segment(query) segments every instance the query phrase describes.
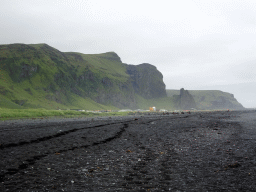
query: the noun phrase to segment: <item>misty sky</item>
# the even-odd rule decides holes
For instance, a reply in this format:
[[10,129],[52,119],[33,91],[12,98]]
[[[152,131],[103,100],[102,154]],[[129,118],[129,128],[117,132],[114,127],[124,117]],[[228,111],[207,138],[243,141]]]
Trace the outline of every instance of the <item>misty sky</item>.
[[155,65],[163,75],[167,90],[184,88],[190,90],[220,90],[234,94],[236,99],[245,107],[256,107],[256,0],[159,0],[155,1],[137,0],[122,1],[118,0],[1,0],[0,7],[0,44],[21,43],[30,44],[45,43],[64,52],[70,51],[88,54],[114,51],[120,56],[123,63],[134,64],[149,63]]

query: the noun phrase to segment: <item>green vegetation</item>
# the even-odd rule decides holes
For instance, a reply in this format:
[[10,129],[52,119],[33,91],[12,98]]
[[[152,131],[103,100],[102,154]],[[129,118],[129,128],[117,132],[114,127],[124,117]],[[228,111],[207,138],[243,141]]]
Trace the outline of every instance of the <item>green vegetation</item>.
[[[118,109],[108,102],[104,104],[100,104],[92,98],[96,98],[100,89],[102,93],[111,91],[119,93],[120,92],[118,85],[122,82],[127,81],[128,77],[125,67],[121,62],[120,58],[113,52],[91,55],[87,55],[79,53],[63,53],[45,44],[33,44],[29,45],[21,44],[13,44],[9,45],[0,45],[0,107],[21,109],[19,108],[32,108],[61,109],[76,108],[90,110],[103,109],[105,110]],[[111,88],[102,84],[102,82],[111,83]]]
[[[243,109],[243,107],[234,97],[234,95],[226,92],[224,92],[217,90],[188,90],[189,92],[193,97],[196,103],[197,109],[203,110],[216,109]],[[177,95],[179,95],[180,90],[166,90],[168,98],[169,97],[177,97]]]
[[136,95],[136,99],[138,103],[138,105],[137,103],[139,109],[149,110],[149,107],[151,107],[155,106],[157,110],[162,109],[167,109],[165,110],[171,111],[175,110],[175,105],[174,98],[170,97],[166,97],[155,99],[145,99],[142,97],[138,95]]
[[[123,64],[117,53],[110,52],[99,54],[86,54],[71,52],[64,53],[46,44],[11,44],[9,45],[0,45],[0,107],[16,109],[42,108],[47,109],[73,109],[96,110],[115,110],[119,108],[125,108],[129,106],[132,108],[141,107],[148,109],[152,104],[160,107],[168,106],[169,98],[160,99],[157,105],[157,99],[146,101],[145,96],[152,95],[148,98],[159,98],[159,95],[165,93],[161,73],[157,71],[155,67],[151,65],[141,65],[137,67],[138,71],[138,76],[144,78],[138,79],[139,87],[135,92],[131,76],[127,72],[127,65]],[[139,90],[139,101],[135,101],[134,95]],[[155,90],[155,96],[150,89]]]
[[[221,107],[222,106],[214,106],[217,104],[215,104],[216,102],[224,100],[228,101],[229,105],[227,104],[223,106],[222,107],[225,108],[243,108],[241,104],[237,102],[237,101],[232,94],[220,91],[214,90],[206,90],[208,91],[202,90],[190,90],[189,92],[193,95],[198,107],[202,109],[221,108]],[[223,102],[226,103],[228,102]]]
[[60,117],[64,118],[71,117],[88,117],[107,116],[123,116],[128,115],[128,112],[101,112],[103,113],[97,112],[87,112],[83,111],[67,110],[56,110],[36,109],[12,109],[0,108],[0,120],[20,119],[23,118],[43,118]]
[[[0,45],[0,107],[5,111],[9,109],[25,110],[42,108],[55,111],[59,109],[63,110],[70,109],[95,110],[116,110],[124,108],[139,109],[148,109],[153,106],[159,109],[174,110],[177,106],[177,95],[179,95],[179,90],[167,90],[168,97],[166,97],[165,86],[162,80],[162,74],[152,65],[148,64],[144,64],[136,66],[123,64],[117,53],[110,52],[99,54],[86,54],[71,52],[64,53],[46,44],[33,44],[29,45],[21,44],[11,44],[9,45]],[[193,96],[199,109],[211,109],[210,103],[217,105],[224,99],[227,104],[240,107],[237,101],[233,98],[231,94],[220,92],[211,92],[189,91]],[[22,117],[23,112],[20,111]]]
[[91,54],[71,53],[67,53],[67,55],[71,54],[75,54],[79,55],[83,58],[84,62],[72,62],[75,66],[79,67],[80,71],[84,71],[83,70],[86,66],[90,66],[92,71],[100,76],[104,74],[104,78],[105,77],[123,82],[127,81],[129,77],[130,76],[126,73],[126,69],[124,65],[119,65],[122,63],[120,59],[116,53],[112,52],[106,52],[108,53],[96,54]]

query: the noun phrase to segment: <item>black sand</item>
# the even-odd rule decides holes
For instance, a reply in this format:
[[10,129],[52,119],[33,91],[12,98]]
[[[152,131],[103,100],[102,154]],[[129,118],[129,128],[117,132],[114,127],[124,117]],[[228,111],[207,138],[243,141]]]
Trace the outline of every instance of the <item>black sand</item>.
[[197,113],[188,114],[152,116],[108,117],[97,119],[77,119],[23,120],[0,122],[0,191],[110,191],[208,191],[256,191],[256,111],[233,111],[231,112]]

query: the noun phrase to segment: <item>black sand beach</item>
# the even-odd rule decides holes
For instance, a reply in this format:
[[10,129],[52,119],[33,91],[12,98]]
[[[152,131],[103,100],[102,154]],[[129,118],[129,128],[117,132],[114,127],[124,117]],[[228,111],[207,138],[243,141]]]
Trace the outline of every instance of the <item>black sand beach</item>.
[[80,119],[48,119],[6,121],[0,123],[0,191],[95,191],[100,192],[106,191],[110,192],[117,191],[201,191],[256,191],[256,111],[227,111],[225,112],[214,112],[154,115],[119,117],[108,117]]

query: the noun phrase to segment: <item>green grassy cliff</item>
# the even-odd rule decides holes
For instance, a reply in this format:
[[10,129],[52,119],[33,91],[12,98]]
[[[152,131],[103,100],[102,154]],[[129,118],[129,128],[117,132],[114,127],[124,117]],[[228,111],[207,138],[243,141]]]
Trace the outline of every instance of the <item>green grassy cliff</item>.
[[[193,97],[196,104],[196,108],[199,109],[203,110],[214,109],[244,109],[244,107],[235,99],[233,94],[228,93],[217,90],[188,90],[188,91]],[[178,97],[176,96],[180,94],[180,90],[174,90],[168,89],[170,90],[166,90],[167,94],[168,97],[173,98]]]
[[[128,72],[128,66],[124,64],[116,53],[110,52],[99,54],[86,54],[71,52],[62,52],[46,44],[11,44],[9,45],[0,45],[0,106],[7,108],[44,108],[48,109],[69,108],[87,109],[90,110],[128,108],[138,108],[140,105],[140,101],[149,99],[156,99],[166,97],[165,86],[163,82],[161,73],[154,67],[144,64],[135,66],[140,76],[144,77],[136,86],[133,77]],[[155,86],[151,87],[152,81],[160,82],[162,87],[155,91]],[[141,92],[136,89],[143,90],[147,90],[147,96],[143,95],[144,91]],[[158,74],[153,76],[149,74]]]
[[[99,54],[85,54],[73,52],[62,52],[46,44],[9,44],[7,45],[0,45],[0,107],[5,108],[23,109],[28,108],[63,109],[107,110],[115,110],[123,108],[138,109],[148,109],[154,105],[158,110],[162,108],[170,110],[182,108],[181,104],[191,104],[189,94],[185,94],[182,100],[177,100],[180,94],[180,90],[165,90],[165,86],[162,75],[155,66],[149,64],[131,65],[124,64],[116,53],[110,52]],[[190,90],[189,92],[193,97],[198,109],[220,109],[224,108],[235,109],[243,109],[242,105],[238,103],[232,94],[219,91],[202,91]]]

